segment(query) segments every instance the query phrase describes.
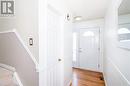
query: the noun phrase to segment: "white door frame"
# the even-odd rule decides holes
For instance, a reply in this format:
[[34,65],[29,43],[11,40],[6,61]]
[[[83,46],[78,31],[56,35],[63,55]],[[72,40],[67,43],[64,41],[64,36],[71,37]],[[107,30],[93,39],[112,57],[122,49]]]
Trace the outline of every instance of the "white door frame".
[[[79,28],[79,29],[77,33],[78,33],[78,46],[77,47],[78,49],[77,49],[77,60],[79,60],[79,56],[80,56],[79,49],[80,48],[80,29],[91,29],[91,28],[98,28],[99,29],[99,49],[101,49],[99,50],[99,59],[98,58],[99,68],[97,72],[102,72],[102,61],[104,60],[102,59],[102,41],[103,39],[102,39],[102,33],[101,34],[102,31],[100,27],[86,27],[86,28]],[[80,68],[78,64],[77,68]],[[79,63],[78,63],[79,64]]]

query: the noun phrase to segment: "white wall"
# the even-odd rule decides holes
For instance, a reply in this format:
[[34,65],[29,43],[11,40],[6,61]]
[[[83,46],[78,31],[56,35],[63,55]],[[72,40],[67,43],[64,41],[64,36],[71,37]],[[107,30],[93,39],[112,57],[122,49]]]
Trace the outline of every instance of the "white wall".
[[70,22],[66,21],[64,27],[65,25],[64,34],[64,75],[65,83],[64,81],[65,85],[65,86],[69,86],[68,83],[70,84],[70,81],[72,81],[72,45],[73,47],[72,42],[73,42],[72,39],[72,20],[68,21]]
[[120,15],[118,21],[119,21],[119,25],[120,24],[130,23],[130,14],[123,14],[125,15]]
[[[38,46],[38,40],[39,42],[38,37],[38,1],[36,0],[15,0],[15,15],[12,17],[0,17],[0,31],[4,31],[9,30],[16,29],[24,41],[24,42],[28,47],[34,56],[37,60],[38,61],[39,54],[38,51],[39,51]],[[30,37],[33,37],[34,41],[34,45],[33,46],[29,46],[28,42],[28,38]]]
[[104,75],[106,80],[107,86],[130,86],[130,71],[129,66],[130,64],[129,60],[130,62],[130,51],[125,49],[119,48],[118,44],[119,44],[117,35],[118,25],[118,8],[121,1],[122,0],[111,0],[111,2],[107,11],[105,18],[105,23],[104,40]]
[[[101,38],[101,41],[100,41],[100,47],[102,48],[100,49],[100,58],[99,59],[100,59],[100,68],[99,71],[101,71],[102,72],[103,71],[103,51],[102,50],[103,50],[103,40],[102,40],[103,37],[102,38],[103,34],[102,32],[104,28],[104,19],[95,19],[96,20],[82,21],[82,22],[77,22],[73,24],[73,32],[79,32],[79,30],[80,28],[91,28],[91,27],[97,27],[100,28],[100,31],[101,31],[100,38]],[[78,45],[78,44],[77,45]],[[77,47],[78,47],[78,46]]]

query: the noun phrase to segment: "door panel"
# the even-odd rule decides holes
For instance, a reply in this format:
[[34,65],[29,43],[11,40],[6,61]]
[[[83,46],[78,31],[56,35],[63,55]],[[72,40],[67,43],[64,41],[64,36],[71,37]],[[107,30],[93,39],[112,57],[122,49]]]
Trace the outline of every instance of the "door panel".
[[79,60],[80,68],[87,69],[91,70],[98,71],[99,57],[99,28],[92,28],[90,29],[80,29],[80,40],[79,44],[80,48],[79,49]]
[[61,53],[61,18],[59,14],[54,10],[54,7],[53,9],[49,7],[48,6],[47,15],[47,86],[62,86],[62,84],[63,80],[61,76],[62,76],[61,67],[61,62],[58,60],[61,56],[60,57]]

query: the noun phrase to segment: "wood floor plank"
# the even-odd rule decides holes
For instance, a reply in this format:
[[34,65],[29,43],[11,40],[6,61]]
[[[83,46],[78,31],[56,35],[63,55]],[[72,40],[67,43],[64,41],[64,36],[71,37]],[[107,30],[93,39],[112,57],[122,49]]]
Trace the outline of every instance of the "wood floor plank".
[[86,70],[75,68],[73,68],[73,77],[72,86],[105,86],[104,80],[100,80],[103,79],[103,74],[99,72],[97,72]]

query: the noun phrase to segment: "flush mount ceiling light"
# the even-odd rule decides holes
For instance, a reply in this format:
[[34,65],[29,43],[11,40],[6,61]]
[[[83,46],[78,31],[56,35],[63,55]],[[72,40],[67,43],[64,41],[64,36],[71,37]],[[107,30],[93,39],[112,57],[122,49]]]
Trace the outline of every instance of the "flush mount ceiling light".
[[81,16],[78,16],[74,17],[74,19],[75,21],[79,21],[83,19],[82,18]]

